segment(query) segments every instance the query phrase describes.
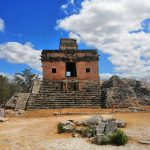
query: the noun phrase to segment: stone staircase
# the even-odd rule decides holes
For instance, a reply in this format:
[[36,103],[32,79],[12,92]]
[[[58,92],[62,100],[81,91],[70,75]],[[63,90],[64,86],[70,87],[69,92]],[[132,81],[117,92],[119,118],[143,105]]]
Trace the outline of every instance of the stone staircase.
[[[87,81],[51,81],[45,80],[43,81],[42,82],[38,94],[32,93],[31,93],[27,104],[26,109],[44,109],[63,108],[96,108],[101,107],[101,91],[99,82],[91,81],[85,80]],[[72,83],[76,83],[72,85],[79,85],[70,89],[70,88]]]

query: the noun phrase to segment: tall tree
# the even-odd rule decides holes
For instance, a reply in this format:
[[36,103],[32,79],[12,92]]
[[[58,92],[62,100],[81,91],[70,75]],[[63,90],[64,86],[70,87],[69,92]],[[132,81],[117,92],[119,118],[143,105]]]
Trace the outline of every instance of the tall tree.
[[14,80],[16,83],[20,88],[21,92],[29,92],[33,82],[33,79],[38,78],[38,75],[32,73],[31,70],[32,69],[26,69],[21,72],[23,73],[16,73],[14,77]]
[[10,95],[10,85],[7,77],[6,77],[2,75],[0,75],[0,104],[4,103],[9,99]]

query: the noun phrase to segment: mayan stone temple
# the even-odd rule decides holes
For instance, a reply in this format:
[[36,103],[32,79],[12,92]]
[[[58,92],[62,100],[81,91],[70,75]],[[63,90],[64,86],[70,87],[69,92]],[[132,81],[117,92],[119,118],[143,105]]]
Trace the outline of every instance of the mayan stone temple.
[[98,67],[99,56],[96,50],[91,49],[83,50],[78,49],[77,43],[75,39],[60,39],[60,45],[58,50],[43,50],[41,54],[41,59],[43,71],[43,81],[37,81],[34,83],[32,92],[30,95],[27,105],[26,109],[34,109],[63,108],[83,108],[90,107],[92,108],[101,107],[101,96],[100,83]]

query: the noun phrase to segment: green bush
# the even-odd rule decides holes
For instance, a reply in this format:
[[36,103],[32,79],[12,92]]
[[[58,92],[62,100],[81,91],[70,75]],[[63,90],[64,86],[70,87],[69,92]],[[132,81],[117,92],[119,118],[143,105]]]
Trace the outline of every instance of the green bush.
[[110,136],[105,136],[101,139],[100,144],[102,145],[106,145],[110,144]]
[[83,131],[81,133],[83,138],[84,137],[93,137],[97,134],[96,133],[95,127],[92,127],[90,126],[81,130]]
[[57,129],[58,133],[63,133],[64,132],[64,128],[62,123],[60,121],[57,126]]
[[121,145],[125,145],[128,141],[128,137],[127,136],[122,130],[118,129],[110,136],[110,144],[119,145],[117,146]]

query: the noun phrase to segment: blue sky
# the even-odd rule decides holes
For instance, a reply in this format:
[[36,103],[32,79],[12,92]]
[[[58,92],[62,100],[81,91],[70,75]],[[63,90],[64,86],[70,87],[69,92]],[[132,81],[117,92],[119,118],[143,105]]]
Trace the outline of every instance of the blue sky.
[[[68,33],[64,31],[58,30],[55,29],[55,28],[57,24],[57,20],[65,18],[68,14],[65,14],[61,8],[62,5],[68,2],[67,0],[43,0],[45,1],[37,0],[27,0],[23,1],[13,0],[14,1],[8,0],[0,0],[1,5],[0,14],[0,18],[2,18],[3,19],[5,23],[5,27],[4,32],[0,33],[0,44],[2,44],[8,42],[18,42],[23,44],[27,42],[33,43],[31,44],[35,46],[33,47],[38,50],[43,49],[57,49],[59,45],[59,39],[62,37],[68,37]],[[9,74],[14,74],[15,72],[19,72],[23,70],[25,68],[30,68],[26,64],[10,63],[6,60],[4,59],[0,59],[0,72],[3,72]],[[104,65],[101,65],[101,72],[107,72],[112,70],[111,67],[112,65],[108,62],[107,57],[108,56],[101,53],[100,52],[101,58],[101,63]],[[88,48],[85,44],[81,43],[79,45],[80,48]]]
[[[79,46],[81,49],[90,48],[95,48],[99,49],[100,59],[100,73],[106,75],[116,74],[131,75],[140,75],[142,74],[146,75],[150,73],[150,62],[148,61],[150,57],[149,50],[150,46],[149,41],[150,21],[150,12],[149,14],[150,2],[147,0],[143,0],[142,4],[139,0],[135,2],[132,0],[120,0],[117,2],[114,0],[107,1],[97,0],[44,0],[0,0],[0,18],[3,22],[3,28],[0,23],[0,73],[9,74],[13,74],[17,72],[21,72],[23,69],[32,67],[34,72],[39,73],[39,63],[36,64],[36,60],[41,49],[57,49],[59,46],[59,39],[62,37],[77,37],[80,41]],[[135,7],[131,7],[133,3]],[[126,13],[130,11],[130,14]],[[131,55],[134,58],[130,58]],[[32,55],[29,54],[31,51]]]

